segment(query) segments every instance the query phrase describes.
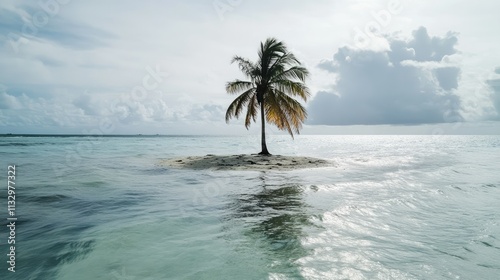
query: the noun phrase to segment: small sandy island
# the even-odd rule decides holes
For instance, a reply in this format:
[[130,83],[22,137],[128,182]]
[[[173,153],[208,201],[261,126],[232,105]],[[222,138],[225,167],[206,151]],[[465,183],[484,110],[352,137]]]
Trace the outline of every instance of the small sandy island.
[[194,169],[199,170],[204,169],[227,170],[241,170],[264,171],[269,170],[282,171],[298,169],[312,168],[333,166],[333,163],[329,161],[321,159],[309,157],[293,156],[287,156],[277,155],[265,156],[253,154],[251,155],[224,155],[222,156],[209,154],[205,156],[194,156],[162,160],[160,164],[164,166],[173,168]]

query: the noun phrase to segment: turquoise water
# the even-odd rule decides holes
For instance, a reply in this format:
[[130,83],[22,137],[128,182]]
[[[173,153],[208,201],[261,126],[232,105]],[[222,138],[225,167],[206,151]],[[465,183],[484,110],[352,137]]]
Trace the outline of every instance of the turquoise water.
[[268,143],[271,153],[290,155],[304,155],[330,159],[335,163],[334,167],[286,172],[197,171],[168,169],[157,164],[162,158],[189,155],[254,153],[260,149],[258,137],[0,137],[0,181],[7,185],[7,165],[16,164],[16,273],[7,272],[7,188],[0,192],[2,228],[0,232],[0,279],[336,279],[499,279],[500,271],[500,136],[300,136],[294,140],[286,136],[271,136]]

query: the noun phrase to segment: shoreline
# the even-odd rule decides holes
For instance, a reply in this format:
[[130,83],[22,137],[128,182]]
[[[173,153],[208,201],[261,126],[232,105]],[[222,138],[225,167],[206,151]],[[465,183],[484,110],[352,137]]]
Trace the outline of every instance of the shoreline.
[[266,156],[255,154],[225,155],[218,155],[208,154],[204,156],[191,156],[174,158],[161,160],[160,165],[171,168],[201,170],[207,169],[222,170],[236,170],[240,171],[244,170],[259,171],[266,171],[270,170],[277,171],[282,171],[324,167],[333,166],[333,162],[322,159],[310,157],[274,155]]

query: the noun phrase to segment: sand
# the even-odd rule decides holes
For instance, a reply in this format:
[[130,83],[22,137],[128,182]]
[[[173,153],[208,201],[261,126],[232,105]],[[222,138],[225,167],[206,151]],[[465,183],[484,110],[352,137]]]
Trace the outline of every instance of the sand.
[[204,169],[227,170],[241,170],[264,171],[268,170],[281,171],[310,168],[314,168],[331,166],[334,164],[329,161],[321,159],[309,157],[293,156],[287,156],[277,155],[265,156],[253,154],[251,155],[215,155],[209,154],[205,156],[193,156],[180,158],[166,159],[161,161],[161,165],[172,168],[192,169],[199,170]]

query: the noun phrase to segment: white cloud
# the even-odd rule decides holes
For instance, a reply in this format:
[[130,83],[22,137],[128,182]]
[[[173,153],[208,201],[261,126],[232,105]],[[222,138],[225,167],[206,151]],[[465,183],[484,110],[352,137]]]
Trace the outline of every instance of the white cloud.
[[0,109],[18,109],[22,106],[21,105],[15,97],[6,93],[5,91],[1,91],[0,89]]
[[[461,56],[458,54],[454,54],[452,55],[444,55],[440,61],[436,61],[430,60],[424,61],[412,60],[410,59],[401,61],[400,64],[404,66],[409,66],[421,68],[432,69],[459,67],[460,65],[461,60]],[[412,56],[415,56],[415,50],[412,48],[407,49],[410,50],[412,54]]]
[[394,39],[389,37],[390,50],[382,51],[355,49],[348,47],[340,48],[332,60],[322,62],[319,67],[333,73],[337,74],[333,92],[320,92],[309,105],[310,117],[310,124],[351,125],[349,124],[412,124],[450,122],[462,121],[460,100],[455,91],[458,86],[458,82],[460,75],[460,69],[452,63],[454,59],[449,58],[457,53],[454,47],[457,42],[456,37],[450,33],[443,37],[430,37],[427,33],[426,29],[422,27],[415,31],[409,40]]
[[[0,91],[0,109],[2,109],[1,124],[9,129],[16,127],[39,127],[36,129],[51,129],[55,128],[64,129],[73,133],[81,133],[85,131],[96,130],[102,133],[126,133],[126,127],[133,127],[141,129],[145,127],[150,127],[157,130],[157,133],[166,133],[166,129],[175,121],[187,125],[191,122],[196,122],[208,124],[212,122],[223,122],[225,110],[222,106],[213,104],[201,104],[197,103],[185,104],[162,92],[152,92],[140,99],[136,99],[126,94],[104,94],[105,98],[97,98],[97,95],[87,92],[69,101],[61,102],[55,98],[31,97],[25,94],[17,96],[10,94],[6,91]],[[111,128],[102,127],[104,124],[113,126]],[[145,133],[153,133],[155,130],[146,130]],[[178,104],[173,106],[167,104]]]

